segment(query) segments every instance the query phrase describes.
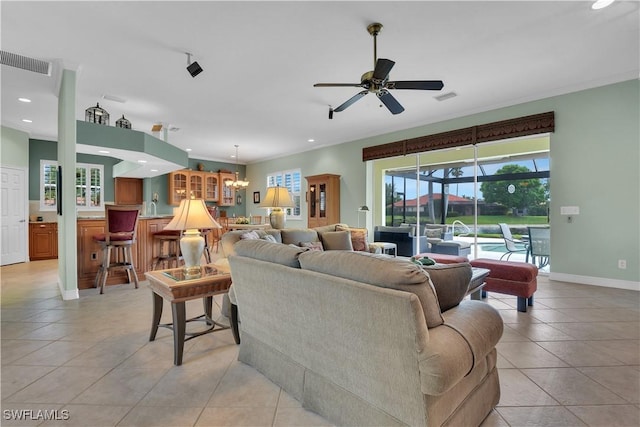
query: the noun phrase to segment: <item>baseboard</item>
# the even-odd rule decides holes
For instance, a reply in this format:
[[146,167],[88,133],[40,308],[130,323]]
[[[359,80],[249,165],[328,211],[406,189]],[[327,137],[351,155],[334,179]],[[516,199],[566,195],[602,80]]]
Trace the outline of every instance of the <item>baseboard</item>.
[[63,301],[64,300],[68,300],[79,299],[79,293],[78,289],[66,290],[65,290],[62,285],[62,281],[59,276],[57,282]]
[[551,272],[548,277],[551,280],[561,281],[588,285],[631,290],[640,292],[640,282],[622,280],[607,278],[574,275],[568,274]]

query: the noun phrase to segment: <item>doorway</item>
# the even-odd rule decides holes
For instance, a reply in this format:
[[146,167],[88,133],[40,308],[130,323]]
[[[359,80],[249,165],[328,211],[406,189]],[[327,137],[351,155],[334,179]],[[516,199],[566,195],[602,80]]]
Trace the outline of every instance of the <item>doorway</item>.
[[5,265],[18,263],[27,261],[27,244],[28,240],[27,229],[27,205],[26,170],[22,168],[3,166],[0,169],[0,178],[1,184],[0,188],[1,224],[1,242],[2,248],[0,258],[0,265]]

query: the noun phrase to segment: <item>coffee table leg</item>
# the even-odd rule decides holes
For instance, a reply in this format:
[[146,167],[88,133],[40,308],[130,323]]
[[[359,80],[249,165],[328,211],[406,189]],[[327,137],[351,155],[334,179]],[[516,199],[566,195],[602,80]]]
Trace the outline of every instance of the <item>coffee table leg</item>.
[[156,336],[162,313],[163,309],[163,298],[159,295],[152,291],[153,303],[153,313],[152,324],[149,341],[154,341]]
[[178,366],[182,364],[183,352],[185,339],[186,321],[186,317],[185,302],[172,303],[173,334],[174,332],[174,365]]

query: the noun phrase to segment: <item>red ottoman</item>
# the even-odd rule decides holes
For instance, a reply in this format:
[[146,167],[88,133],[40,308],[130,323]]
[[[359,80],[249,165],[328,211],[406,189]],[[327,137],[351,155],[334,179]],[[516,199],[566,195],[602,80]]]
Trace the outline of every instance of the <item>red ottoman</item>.
[[517,310],[521,312],[527,312],[527,306],[533,306],[533,295],[537,288],[537,280],[538,268],[534,265],[529,263],[505,261],[489,259],[475,259],[470,262],[471,266],[489,269],[490,273],[485,280],[486,283],[482,291],[484,297],[487,291],[496,292],[516,296],[517,298]]
[[416,254],[416,258],[424,257],[428,257],[432,259],[438,263],[444,264],[448,264],[469,262],[468,258],[465,256],[449,255],[445,254],[433,253],[422,253],[417,255]]

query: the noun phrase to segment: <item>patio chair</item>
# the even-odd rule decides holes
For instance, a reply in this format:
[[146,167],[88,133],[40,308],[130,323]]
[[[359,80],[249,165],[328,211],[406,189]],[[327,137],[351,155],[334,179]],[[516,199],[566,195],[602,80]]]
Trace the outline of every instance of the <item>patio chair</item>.
[[549,264],[550,250],[550,229],[547,227],[528,227],[529,241],[529,255],[531,255],[531,262],[540,269],[548,265]]
[[[504,239],[507,252],[500,257],[501,261],[502,259],[509,260],[510,256],[515,253],[524,253],[528,254],[528,243],[522,240],[514,239],[511,233],[510,229],[506,223],[498,223],[499,226]],[[522,245],[524,246],[517,246]]]

